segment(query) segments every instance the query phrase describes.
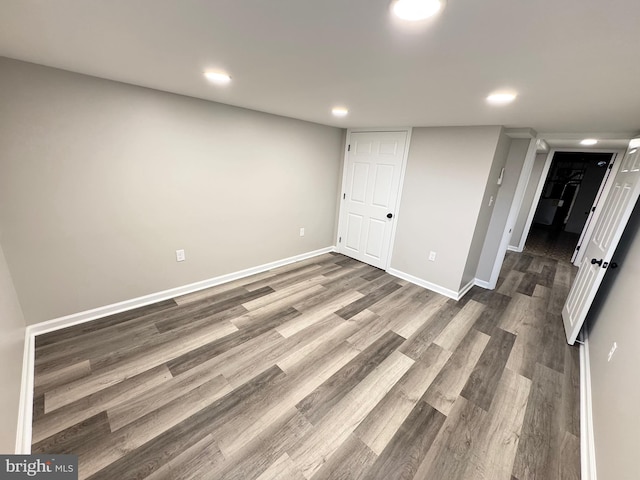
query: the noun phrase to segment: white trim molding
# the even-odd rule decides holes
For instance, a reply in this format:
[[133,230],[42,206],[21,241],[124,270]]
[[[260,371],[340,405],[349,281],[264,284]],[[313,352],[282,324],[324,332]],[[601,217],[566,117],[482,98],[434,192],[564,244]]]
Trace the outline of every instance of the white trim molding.
[[458,301],[472,288],[475,283],[475,279],[472,279],[471,281],[458,291],[451,290],[407,273],[391,268],[389,268],[386,272],[394,276],[402,279],[419,286],[443,295]]
[[331,252],[336,250],[335,245],[321,249],[297,255],[265,264],[205,280],[147,295],[101,307],[39,323],[31,327],[35,336],[107,316],[187,294],[260,273],[279,267]]
[[26,327],[23,355],[21,387],[18,416],[16,440],[15,450],[15,454],[31,454],[32,427],[33,407],[34,374],[35,362],[35,336],[32,332],[32,327]]
[[133,309],[201,290],[300,261],[315,257],[323,254],[336,251],[335,245],[325,248],[301,254],[265,264],[179,287],[100,307],[28,326],[25,332],[22,378],[15,452],[17,454],[27,454],[31,453],[34,375],[35,357],[35,336],[95,320],[110,315]]
[[509,245],[507,249],[509,251],[511,251],[520,253],[524,250],[523,249],[521,250],[519,246],[517,247],[510,245]]
[[593,417],[589,348],[588,335],[585,328],[583,331],[583,342],[580,346],[580,424],[581,466],[581,478],[584,480],[597,480]]
[[548,176],[552,161],[556,150],[552,148],[547,155],[534,195],[520,240],[518,247],[523,252],[533,221],[533,219],[539,203],[547,176]]
[[493,290],[493,288],[491,286],[490,282],[482,280],[476,278],[474,282],[474,284],[482,288],[489,290]]
[[460,300],[473,286],[477,284],[477,279],[473,278],[464,286],[459,290],[456,300]]

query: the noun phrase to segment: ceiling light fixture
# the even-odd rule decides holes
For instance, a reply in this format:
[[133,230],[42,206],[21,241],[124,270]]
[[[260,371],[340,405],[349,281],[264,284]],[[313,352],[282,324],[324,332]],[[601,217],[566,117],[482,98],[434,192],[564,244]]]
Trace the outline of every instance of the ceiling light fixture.
[[339,117],[343,117],[347,115],[349,111],[346,108],[342,107],[334,107],[332,110],[332,114],[335,116]]
[[408,21],[418,21],[426,19],[435,15],[444,8],[444,0],[395,0],[392,4],[392,11],[400,19]]
[[581,141],[580,140],[580,144],[586,146],[590,146],[594,145],[598,143],[598,140],[596,139],[592,139],[588,138]]
[[212,71],[208,71],[204,73],[204,74],[207,79],[213,83],[222,85],[227,84],[231,81],[231,77],[227,74],[222,72]]
[[517,94],[510,92],[496,92],[489,95],[486,100],[490,103],[496,105],[502,105],[507,104],[515,100]]

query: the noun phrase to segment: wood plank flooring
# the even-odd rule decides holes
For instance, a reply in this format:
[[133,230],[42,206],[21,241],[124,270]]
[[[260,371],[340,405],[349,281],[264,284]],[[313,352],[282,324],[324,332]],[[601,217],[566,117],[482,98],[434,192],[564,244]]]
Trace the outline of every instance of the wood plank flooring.
[[495,292],[475,287],[458,302],[408,283],[382,271],[337,254],[328,254],[188,295],[44,335],[36,338],[33,438],[33,453],[77,453],[80,479],[313,479],[546,480],[579,478],[579,369],[577,348],[566,345],[559,313],[574,273],[572,265],[542,256],[508,253]]

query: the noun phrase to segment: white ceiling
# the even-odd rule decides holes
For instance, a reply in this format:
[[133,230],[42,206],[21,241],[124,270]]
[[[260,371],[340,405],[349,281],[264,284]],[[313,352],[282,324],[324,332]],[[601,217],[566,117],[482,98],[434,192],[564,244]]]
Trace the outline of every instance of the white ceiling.
[[[440,16],[413,29],[389,16],[389,0],[89,0],[0,0],[0,55],[135,84],[330,125],[346,127],[389,126],[426,126],[500,124],[512,127],[533,127],[537,132],[600,135],[613,139],[627,138],[640,129],[640,23],[639,0],[450,0]],[[498,88],[512,88],[520,93],[515,103],[504,107],[488,106],[484,100],[488,93]],[[223,68],[233,76],[233,83],[223,88],[213,86],[202,77],[203,70]],[[331,116],[330,108],[339,104],[350,108],[349,116],[341,120]]]

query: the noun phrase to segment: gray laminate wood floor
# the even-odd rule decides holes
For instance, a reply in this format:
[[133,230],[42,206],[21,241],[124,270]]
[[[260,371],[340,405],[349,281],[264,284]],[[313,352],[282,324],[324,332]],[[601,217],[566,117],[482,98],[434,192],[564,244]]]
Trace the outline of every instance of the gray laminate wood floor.
[[79,454],[80,478],[103,479],[412,479],[453,480],[457,479],[524,480],[579,479],[579,351],[564,342],[560,311],[574,273],[572,265],[539,256],[509,253],[496,291],[474,288],[458,303],[338,254],[328,254],[217,287],[37,337],[32,452]]

